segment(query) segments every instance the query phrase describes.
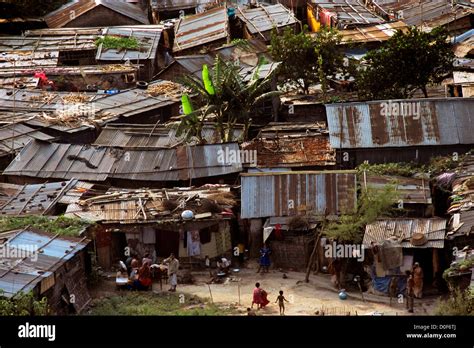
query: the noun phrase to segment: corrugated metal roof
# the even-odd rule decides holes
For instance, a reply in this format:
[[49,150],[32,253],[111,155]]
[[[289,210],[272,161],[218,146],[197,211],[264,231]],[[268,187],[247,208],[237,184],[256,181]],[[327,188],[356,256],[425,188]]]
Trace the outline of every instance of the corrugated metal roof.
[[326,109],[331,146],[336,149],[347,148],[369,148],[462,144],[474,144],[474,132],[469,131],[474,121],[474,98],[444,98],[442,99],[417,99],[374,101],[325,105]]
[[130,180],[175,181],[241,172],[241,162],[228,164],[220,162],[219,151],[228,151],[238,153],[239,147],[237,143],[213,144],[172,149],[130,150],[84,145],[61,144],[32,141],[22,150],[16,159],[12,161],[5,171],[4,175],[28,176],[46,178],[67,179],[76,178],[81,180],[98,181],[104,181],[108,178],[118,178]]
[[185,56],[175,57],[175,63],[178,64],[188,71],[191,74],[200,79],[202,78],[202,68],[205,63],[210,67],[212,67],[214,63],[214,59],[209,55],[191,55],[189,56]]
[[[94,100],[93,102],[94,107],[98,114],[104,117],[107,115],[111,115],[128,117],[140,114],[151,110],[155,110],[171,104],[180,103],[180,95],[161,94],[153,96],[150,95],[147,90],[143,90],[135,88]],[[149,88],[155,86],[168,82],[160,80],[149,83]]]
[[252,34],[257,34],[277,28],[279,28],[297,23],[298,21],[294,14],[282,4],[268,5],[261,4],[254,8],[238,8],[236,12],[237,16],[245,23],[248,31]]
[[[0,71],[0,88],[24,88],[33,89],[38,88],[39,78],[31,77],[31,73],[27,75],[22,73],[17,77],[5,77],[5,71]],[[13,69],[7,71],[7,73],[11,73],[11,75],[15,75]]]
[[13,153],[22,148],[32,139],[45,140],[53,140],[54,138],[38,130],[29,127],[22,124],[13,124],[0,127],[0,156]]
[[77,180],[73,179],[66,182],[59,182],[40,184],[34,184],[18,186],[15,194],[10,195],[6,201],[0,206],[0,216],[11,215],[15,216],[36,215],[47,215],[48,213],[52,213],[55,205],[67,191],[73,189],[77,182]]
[[410,26],[417,25],[415,26],[425,25],[432,28],[446,24],[456,19],[458,19],[472,12],[472,10],[466,8],[445,0],[405,0],[401,1],[391,0],[375,0],[374,2],[382,8],[386,13],[398,13],[403,21]]
[[272,62],[272,57],[268,52],[268,48],[265,42],[258,38],[254,38],[246,41],[246,45],[242,46],[234,43],[228,44],[221,47],[217,48],[212,51],[213,54],[218,55],[225,61],[234,61],[238,60],[241,64],[245,64],[250,66],[254,66],[258,64],[260,58],[263,57],[269,62]]
[[[46,15],[45,20],[49,28],[54,28],[63,27],[72,21],[99,6],[103,6],[122,15],[130,18],[142,24],[148,24],[149,22],[145,12],[138,6],[124,2],[115,0],[75,0]],[[71,15],[72,12],[75,15]]]
[[[132,88],[111,95],[107,94],[91,93],[47,92],[42,90],[0,89],[0,110],[10,111],[13,109],[19,114],[25,111],[37,111],[54,113],[48,116],[52,117],[56,121],[51,123],[61,124],[61,119],[57,117],[61,112],[66,111],[79,104],[63,101],[72,95],[77,95],[84,99],[83,103],[80,103],[85,111],[77,117],[77,123],[70,119],[66,124],[70,127],[80,125],[104,124],[120,117],[129,117],[177,103],[180,103],[180,95],[178,90],[176,95],[166,94],[154,94],[153,96],[146,90],[136,88]],[[168,82],[160,80],[150,83],[148,87],[153,87]],[[36,118],[41,119],[44,114],[40,113]],[[9,117],[14,115],[6,113],[5,116]],[[47,123],[47,118],[43,118],[44,122]],[[84,112],[88,110],[92,112]]]
[[104,36],[125,37],[133,37],[138,41],[139,49],[135,50],[131,49],[124,49],[120,50],[114,49],[105,49],[101,43],[97,49],[96,59],[100,61],[112,61],[139,60],[155,59],[157,54],[161,35],[164,27],[160,25],[155,26],[142,26],[120,27],[115,27],[105,28],[102,33]]
[[37,66],[35,67],[52,66],[56,66],[58,63],[59,51],[54,52],[52,51],[47,52],[17,51],[12,52],[4,51],[0,54],[0,69],[20,69],[26,67]]
[[366,27],[362,27],[354,29],[347,30],[343,30],[340,32],[342,35],[342,42],[364,43],[371,42],[382,42],[387,40],[395,34],[397,30],[403,30],[407,28],[407,25],[401,21],[391,23],[387,23]]
[[195,8],[201,5],[213,4],[217,4],[219,2],[215,0],[151,0],[152,8],[161,11],[174,11],[182,9],[186,9]]
[[355,171],[327,171],[319,172],[310,171],[306,172],[286,172],[276,173],[272,172],[258,173],[241,173],[241,218],[257,218],[277,216],[284,216],[303,215],[307,212],[319,215],[336,215],[354,209],[356,204],[356,176]]
[[453,80],[455,84],[459,84],[466,85],[474,84],[474,70],[473,72],[461,71],[453,71]]
[[243,67],[240,71],[239,73],[244,77],[244,81],[248,82],[252,80],[253,78],[264,79],[270,76],[276,69],[281,63],[279,62],[273,62],[271,63],[259,65],[252,67]]
[[52,53],[59,51],[87,50],[96,48],[95,43],[96,38],[100,35],[100,27],[91,32],[90,30],[85,33],[78,29],[76,34],[62,35],[55,34],[54,32],[50,35],[47,33],[37,36],[34,31],[29,32],[29,36],[4,36],[0,42],[0,48],[1,52],[24,52],[24,54],[30,54],[34,52],[48,53]]
[[[189,56],[175,57],[175,64],[179,64],[191,74],[198,79],[202,79],[202,68],[204,64],[208,65],[209,67],[213,66],[215,61],[213,57],[209,55],[191,55]],[[257,77],[260,79],[263,79],[271,75],[276,69],[281,62],[273,62],[271,63],[258,65],[256,66],[248,66],[241,63],[239,72],[240,74],[246,82],[250,81],[254,76],[255,73],[258,73]]]
[[[101,146],[105,146],[129,148],[170,148],[184,143],[184,137],[176,137],[176,129],[170,128],[165,125],[139,125],[117,124],[110,124],[103,128],[93,145]],[[202,131],[203,138],[208,143],[212,143],[219,142],[219,135],[214,125],[204,124]],[[233,139],[238,139],[242,133],[242,128],[234,128]]]
[[370,11],[360,2],[356,0],[326,0],[322,1],[318,0],[312,0],[311,3],[313,6],[317,6],[323,9],[325,12],[320,13],[319,15],[326,15],[329,17],[336,17],[335,19],[341,27],[359,25],[379,24],[385,22],[385,20]]
[[227,9],[224,7],[218,7],[199,14],[193,15],[187,17],[181,18],[175,26],[175,38],[173,51],[176,52],[208,43],[228,37],[227,29],[228,27],[228,22]]
[[364,177],[362,174],[361,184],[364,189],[367,187],[377,190],[382,190],[386,185],[394,185],[399,200],[400,198],[404,204],[432,204],[431,193],[429,184],[429,180],[421,178],[413,178],[397,176],[385,176],[368,174]]
[[[380,243],[393,237],[400,241],[403,248],[444,248],[444,243],[447,220],[439,218],[418,218],[416,219],[390,219],[377,221],[366,226],[363,243],[366,247],[370,247],[372,242],[376,243]],[[410,240],[414,233],[421,233],[425,235],[428,241],[427,243],[421,246],[415,246],[411,244]]]
[[14,255],[23,252],[34,252],[34,254],[22,259],[14,257],[3,257],[0,263],[0,289],[3,290],[2,296],[11,297],[20,291],[27,292],[35,288],[36,285],[44,279],[50,276],[60,267],[87,246],[88,241],[84,239],[54,236],[32,228],[22,230],[10,231],[0,235],[8,238],[6,244],[3,244],[3,251],[5,255]]

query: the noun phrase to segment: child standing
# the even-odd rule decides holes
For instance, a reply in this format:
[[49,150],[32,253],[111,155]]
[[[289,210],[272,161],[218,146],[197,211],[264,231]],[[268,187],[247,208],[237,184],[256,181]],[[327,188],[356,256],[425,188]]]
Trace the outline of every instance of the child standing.
[[279,296],[278,296],[276,301],[274,303],[279,302],[279,305],[280,315],[284,315],[285,309],[284,301],[289,302],[284,296],[283,293],[283,291],[279,291]]

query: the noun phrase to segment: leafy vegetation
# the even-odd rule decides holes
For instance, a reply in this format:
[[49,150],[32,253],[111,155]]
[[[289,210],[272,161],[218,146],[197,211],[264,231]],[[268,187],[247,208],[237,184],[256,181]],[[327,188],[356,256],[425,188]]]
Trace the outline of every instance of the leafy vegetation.
[[474,298],[473,294],[469,292],[469,290],[462,291],[457,288],[451,293],[449,298],[445,300],[439,300],[435,311],[435,315],[452,316],[459,316],[474,315]]
[[124,50],[122,49],[139,50],[139,44],[138,40],[134,37],[128,37],[108,36],[103,37],[99,38],[95,41],[96,46],[102,44],[104,49],[111,49]]
[[191,75],[186,76],[183,80],[183,84],[196,94],[197,109],[187,115],[183,115],[181,120],[177,125],[177,135],[184,135],[186,139],[197,138],[201,143],[203,140],[201,132],[205,122],[213,121],[222,142],[233,141],[234,128],[238,122],[244,125],[242,140],[247,140],[249,128],[252,122],[252,117],[257,115],[258,106],[264,101],[280,94],[276,91],[270,91],[271,83],[271,75],[259,79],[259,69],[261,65],[258,66],[249,81],[246,81],[240,72],[240,66],[232,62],[225,62],[218,55],[212,68],[211,86],[213,93],[209,93],[203,81],[196,77]]
[[36,216],[28,216],[24,217],[4,217],[0,218],[0,231],[5,231],[24,228],[29,226],[54,234],[58,234],[64,236],[78,236],[83,229],[91,225],[91,223],[87,221],[79,219],[65,217],[63,216],[56,217]]
[[386,185],[383,190],[378,190],[370,189],[362,191],[357,200],[357,206],[354,212],[347,214],[341,215],[339,221],[330,221],[323,228],[325,235],[330,238],[333,238],[343,243],[361,243],[366,225],[371,223],[379,218],[392,216],[398,209],[394,208],[394,204],[399,196],[392,185]]
[[389,175],[411,177],[420,173],[428,173],[432,176],[451,171],[459,166],[466,155],[461,155],[455,156],[450,155],[448,156],[438,156],[431,158],[429,164],[403,163],[387,163],[377,164],[361,163],[356,169],[359,174],[365,172],[377,175]]
[[41,316],[49,314],[47,299],[44,297],[40,300],[35,299],[34,295],[30,292],[26,293],[19,293],[13,298],[7,298],[3,297],[3,292],[4,291],[0,290],[0,316],[28,316],[32,315]]
[[389,175],[410,177],[418,173],[423,172],[424,168],[421,166],[411,163],[394,163],[372,164],[362,163],[355,169],[360,173],[366,172],[371,174],[380,175]]
[[234,312],[230,309],[222,309],[215,305],[207,303],[195,296],[184,294],[184,303],[180,303],[180,295],[168,293],[159,294],[138,292],[128,292],[119,296],[115,296],[104,299],[95,300],[89,313],[91,315],[149,315],[184,316],[204,316],[229,315]]
[[465,260],[459,262],[447,269],[443,272],[443,279],[447,281],[449,284],[449,278],[462,272],[468,272],[471,267],[474,267],[474,258],[469,259]]
[[440,83],[446,76],[452,72],[453,54],[451,45],[447,39],[448,35],[447,30],[438,27],[429,32],[424,32],[412,26],[406,33],[400,30],[393,36],[379,49],[371,51],[367,54],[365,59],[367,66],[365,70],[361,68],[357,83],[359,94],[362,99],[382,99],[409,98],[419,89],[428,98],[427,85]]
[[277,71],[282,83],[292,85],[300,89],[307,94],[309,91],[309,86],[320,82],[323,86],[323,93],[328,83],[328,79],[333,76],[344,71],[344,56],[339,44],[342,38],[341,34],[332,28],[323,27],[315,34],[309,35],[306,25],[301,32],[297,34],[290,28],[286,28],[282,34],[278,34],[276,30],[272,31],[270,52],[274,60],[282,62]]

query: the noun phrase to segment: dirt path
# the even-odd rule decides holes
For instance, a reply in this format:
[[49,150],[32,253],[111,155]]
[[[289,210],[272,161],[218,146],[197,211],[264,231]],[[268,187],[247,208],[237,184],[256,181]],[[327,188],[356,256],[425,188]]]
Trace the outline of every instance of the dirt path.
[[[403,304],[393,302],[393,305],[365,302],[357,299],[360,295],[356,293],[351,293],[355,298],[350,297],[346,300],[339,300],[337,292],[331,289],[328,276],[312,276],[310,283],[304,283],[304,273],[298,272],[287,273],[288,278],[283,280],[283,273],[274,270],[266,274],[256,274],[255,269],[246,269],[232,275],[231,279],[222,284],[210,284],[213,299],[214,303],[222,305],[239,305],[239,284],[241,297],[239,309],[244,313],[251,304],[253,287],[257,281],[261,283],[261,287],[269,293],[270,304],[264,309],[258,312],[262,315],[279,315],[278,305],[274,303],[279,291],[283,289],[285,297],[291,302],[286,304],[286,315],[315,315],[316,311],[324,310],[328,314],[343,315],[350,311],[352,315],[371,315],[376,312],[386,315],[408,315]],[[209,279],[209,274],[202,272],[193,272],[196,283],[192,285],[179,285],[178,291],[210,299],[209,287],[206,283]],[[325,288],[316,283],[324,282]],[[422,314],[421,307],[417,314]]]
[[[285,315],[315,315],[316,311],[323,312],[327,315],[345,315],[349,312],[353,315],[373,315],[377,313],[385,315],[412,315],[406,312],[405,305],[399,303],[394,299],[391,307],[388,298],[372,295],[364,295],[375,302],[369,301],[363,302],[358,292],[349,292],[349,297],[345,300],[340,300],[337,292],[331,285],[329,275],[311,275],[309,284],[304,282],[305,274],[301,272],[286,272],[287,278],[283,280],[283,273],[277,270],[273,270],[265,274],[256,274],[256,268],[251,266],[234,274],[222,284],[210,284],[213,302],[223,307],[229,306],[236,307],[241,314],[246,315],[246,308],[251,306],[253,290],[256,282],[260,282],[262,288],[268,292],[270,303],[265,309],[258,311],[259,315],[279,315],[278,305],[274,303],[279,291],[283,289],[285,297],[291,302],[286,304]],[[192,273],[195,283],[191,285],[183,284],[178,284],[178,294],[182,294],[185,302],[187,295],[193,295],[205,299],[210,299],[209,287],[207,283],[210,278],[208,272],[194,271]],[[117,294],[113,277],[109,278],[90,291],[93,298],[108,297]],[[415,315],[428,315],[433,313],[435,300],[433,298],[415,302]],[[153,292],[167,291],[168,285],[164,283],[161,291],[159,284],[153,283]],[[240,288],[240,306],[239,303],[239,286]]]

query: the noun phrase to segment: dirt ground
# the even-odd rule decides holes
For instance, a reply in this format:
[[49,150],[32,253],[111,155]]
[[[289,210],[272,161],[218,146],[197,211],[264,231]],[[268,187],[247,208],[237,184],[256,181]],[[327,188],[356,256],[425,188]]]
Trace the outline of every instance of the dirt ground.
[[[270,303],[266,308],[258,311],[258,315],[279,315],[279,308],[275,301],[279,291],[283,289],[285,298],[290,302],[286,304],[285,315],[316,315],[317,311],[326,315],[379,315],[413,315],[406,311],[404,303],[399,303],[393,298],[391,306],[388,297],[373,295],[364,292],[365,301],[363,301],[359,292],[355,291],[348,292],[349,297],[345,300],[339,300],[338,293],[332,286],[329,275],[323,274],[311,275],[309,284],[304,282],[305,274],[301,272],[282,272],[278,270],[272,270],[268,273],[262,274],[256,274],[256,265],[251,264],[237,273],[233,273],[221,284],[208,284],[210,277],[208,272],[202,271],[191,271],[195,284],[178,284],[177,293],[183,296],[185,302],[188,295],[198,296],[204,299],[211,300],[220,307],[229,307],[236,308],[241,315],[246,315],[246,309],[251,306],[253,290],[256,282],[260,283],[262,288],[268,292]],[[93,298],[112,296],[117,293],[114,282],[114,278],[110,277],[109,281],[105,281],[90,291]],[[422,300],[415,300],[415,315],[432,315],[437,298],[426,298]],[[156,292],[167,291],[168,285],[164,283],[162,290],[159,283],[154,283],[152,290]],[[287,278],[282,278],[285,273]]]
[[[253,290],[256,282],[260,283],[262,288],[268,292],[270,303],[266,308],[258,311],[258,315],[279,315],[279,308],[275,301],[279,291],[283,289],[285,298],[291,303],[286,303],[285,315],[315,315],[317,311],[323,312],[327,315],[352,315],[410,315],[405,308],[405,304],[400,304],[394,298],[390,307],[388,296],[386,297],[364,294],[364,296],[384,303],[377,303],[366,300],[362,301],[360,292],[350,292],[347,300],[340,300],[337,291],[332,286],[328,275],[311,275],[309,284],[304,282],[305,274],[301,272],[286,272],[287,279],[282,278],[284,273],[277,270],[272,270],[268,273],[262,274],[256,274],[256,266],[251,266],[234,273],[221,284],[207,284],[210,278],[207,272],[192,272],[195,281],[194,285],[179,284],[177,291],[186,294],[190,294],[209,299],[212,297],[213,302],[221,306],[232,305],[237,307],[242,313],[246,313],[246,308],[251,306]],[[426,315],[432,312],[434,300],[429,298],[415,302],[415,315]],[[159,285],[155,283],[154,290],[159,291]],[[166,283],[162,290],[166,290]],[[239,299],[239,287],[240,289],[240,302]]]

